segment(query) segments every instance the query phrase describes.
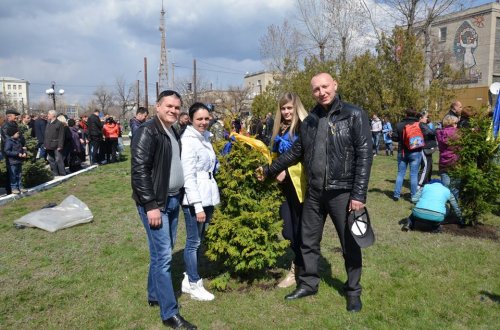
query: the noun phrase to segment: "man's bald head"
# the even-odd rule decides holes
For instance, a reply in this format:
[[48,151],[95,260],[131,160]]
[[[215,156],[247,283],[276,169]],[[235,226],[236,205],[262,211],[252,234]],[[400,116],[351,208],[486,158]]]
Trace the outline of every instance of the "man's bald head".
[[316,101],[326,109],[330,105],[331,105],[335,97],[338,85],[336,81],[330,74],[326,73],[319,73],[312,78],[311,81],[312,94]]

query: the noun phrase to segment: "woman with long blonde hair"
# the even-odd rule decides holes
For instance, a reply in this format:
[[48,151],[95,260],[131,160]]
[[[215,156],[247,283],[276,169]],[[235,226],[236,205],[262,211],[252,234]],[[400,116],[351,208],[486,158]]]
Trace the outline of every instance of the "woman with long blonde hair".
[[[280,207],[280,215],[284,221],[283,224],[283,235],[285,239],[290,240],[292,249],[295,254],[295,258],[292,264],[290,271],[286,276],[278,285],[278,287],[285,288],[295,285],[295,265],[299,265],[303,264],[300,252],[300,227],[302,210],[303,196],[305,192],[305,177],[302,168],[302,164],[298,163],[279,174],[276,179],[279,182],[286,200]],[[280,98],[277,111],[275,117],[271,142],[271,149],[274,154],[281,155],[290,149],[298,136],[300,124],[308,115],[298,95],[290,92],[285,92]]]

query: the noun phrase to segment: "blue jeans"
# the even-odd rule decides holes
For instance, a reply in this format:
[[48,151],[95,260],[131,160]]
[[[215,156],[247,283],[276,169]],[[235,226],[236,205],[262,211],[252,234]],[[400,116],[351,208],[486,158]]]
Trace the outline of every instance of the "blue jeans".
[[193,283],[199,281],[201,278],[198,273],[197,265],[199,248],[205,232],[213,215],[214,207],[210,206],[203,208],[206,215],[206,219],[204,223],[197,222],[194,207],[184,206],[182,207],[186,224],[186,243],[184,251],[184,260],[189,281]]
[[398,164],[398,172],[394,192],[393,196],[396,198],[400,198],[403,183],[406,172],[408,164],[410,168],[410,177],[411,197],[414,197],[418,189],[418,173],[422,157],[421,151],[411,152],[406,151],[404,157],[402,152],[398,152],[398,156],[397,160]]
[[373,148],[374,149],[373,152],[374,154],[378,154],[379,148],[379,144],[382,133],[382,132],[378,131],[380,132],[372,132],[372,136]]
[[138,212],[147,234],[150,256],[150,260],[147,289],[149,301],[159,301],[161,319],[165,320],[173,316],[178,313],[178,307],[172,283],[171,268],[172,253],[176,238],[179,210],[179,195],[169,196],[164,210],[161,210],[161,217],[162,223],[160,227],[156,228],[151,228],[148,223],[147,214],[143,206],[137,205]]
[[20,163],[18,164],[9,164],[8,172],[9,171],[11,189],[21,189],[21,182],[22,168],[22,164]]

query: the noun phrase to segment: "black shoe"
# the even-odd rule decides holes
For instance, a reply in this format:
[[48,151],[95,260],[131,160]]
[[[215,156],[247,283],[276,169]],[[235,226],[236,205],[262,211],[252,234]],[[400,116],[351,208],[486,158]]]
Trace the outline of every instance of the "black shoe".
[[190,323],[183,318],[180,314],[177,314],[165,320],[162,321],[164,325],[174,329],[181,329],[196,330],[197,328],[196,326]]
[[359,312],[362,308],[362,303],[360,297],[361,296],[347,296],[347,305],[346,307],[347,311],[352,312]]
[[395,197],[394,195],[393,200],[397,202],[397,200],[398,202],[400,198],[399,197]]
[[150,307],[159,306],[159,302],[154,300],[148,300],[148,304]]
[[304,288],[300,288],[300,287],[296,289],[291,293],[286,296],[285,297],[286,300],[293,300],[316,294],[317,292],[317,290],[313,291],[314,290],[308,290]]

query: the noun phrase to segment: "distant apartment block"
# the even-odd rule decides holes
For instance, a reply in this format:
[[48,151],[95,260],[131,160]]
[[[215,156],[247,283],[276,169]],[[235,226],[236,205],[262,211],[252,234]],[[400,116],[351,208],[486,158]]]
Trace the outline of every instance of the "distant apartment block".
[[457,89],[457,98],[465,105],[479,107],[488,104],[488,88],[494,82],[500,82],[500,3],[490,3],[484,5],[442,16],[431,25],[431,33],[433,41],[433,53],[437,60],[433,64],[438,66],[445,63],[450,64],[453,69],[462,72],[462,77],[452,83],[453,88]]
[[247,73],[244,77],[244,87],[249,89],[249,95],[252,99],[256,96],[264,92],[267,86],[275,82],[273,73],[265,71],[260,71],[253,73]]
[[12,77],[0,77],[0,97],[5,103],[9,104],[20,112],[26,112],[29,108],[29,82],[25,80]]

